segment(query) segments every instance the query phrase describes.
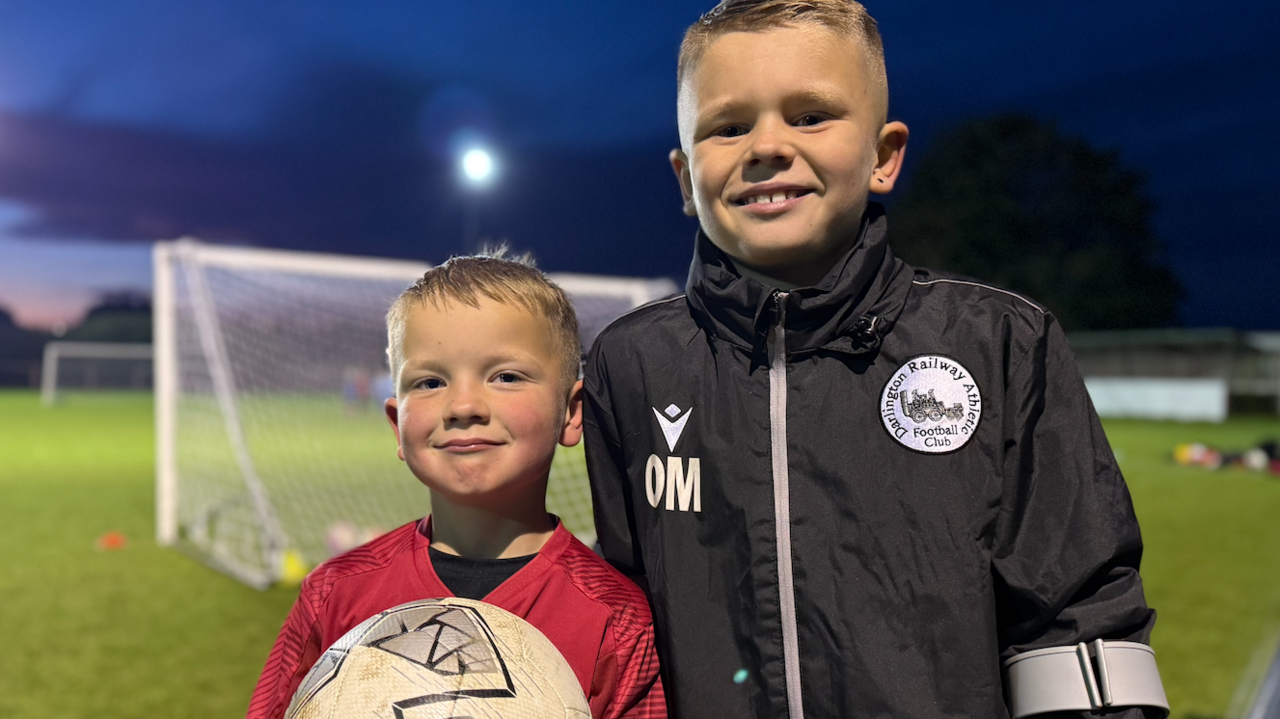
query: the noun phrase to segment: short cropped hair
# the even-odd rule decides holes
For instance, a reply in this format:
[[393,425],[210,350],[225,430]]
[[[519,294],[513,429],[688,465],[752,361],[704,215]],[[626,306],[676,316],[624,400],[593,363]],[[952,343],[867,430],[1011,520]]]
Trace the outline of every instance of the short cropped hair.
[[400,374],[405,360],[403,343],[409,314],[414,307],[430,303],[439,309],[449,302],[458,302],[478,309],[481,296],[505,305],[518,307],[547,320],[553,334],[552,341],[560,361],[560,376],[566,394],[578,379],[581,362],[581,350],[576,313],[566,293],[534,266],[532,258],[527,255],[509,257],[505,246],[473,256],[454,257],[426,272],[393,303],[386,316],[388,339],[387,355],[398,395]]
[[853,0],[723,0],[686,30],[681,47],[678,64],[678,87],[682,88],[687,77],[697,65],[713,40],[724,34],[735,32],[757,32],[786,27],[813,26],[824,28],[855,41],[861,47],[868,76],[879,95],[881,106],[877,108],[881,124],[887,118],[888,88],[882,40],[876,23],[862,4]]

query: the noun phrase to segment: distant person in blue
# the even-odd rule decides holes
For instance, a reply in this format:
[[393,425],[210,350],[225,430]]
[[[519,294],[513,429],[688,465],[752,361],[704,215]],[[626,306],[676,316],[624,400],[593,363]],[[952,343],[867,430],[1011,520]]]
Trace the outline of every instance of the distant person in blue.
[[379,403],[384,402],[387,398],[394,397],[396,393],[393,380],[389,372],[381,372],[374,377],[372,384],[372,398],[375,403]]
[[887,120],[888,92],[880,35],[864,8],[851,0],[725,0],[688,28],[680,54],[678,89],[679,147],[670,156],[687,212],[700,220],[686,294],[625,314],[600,335],[585,367],[587,448],[600,548],[611,563],[650,586],[669,707],[678,717],[928,717],[1091,716],[1162,716],[1168,711],[1148,641],[1155,615],[1145,602],[1138,569],[1143,546],[1128,492],[1057,320],[1036,302],[986,284],[909,266],[892,255],[887,214],[868,195],[889,193],[898,180],[909,135],[904,123]]
[[343,371],[342,390],[344,403],[349,414],[368,410],[371,406],[370,395],[371,384],[369,372],[360,368],[348,367]]

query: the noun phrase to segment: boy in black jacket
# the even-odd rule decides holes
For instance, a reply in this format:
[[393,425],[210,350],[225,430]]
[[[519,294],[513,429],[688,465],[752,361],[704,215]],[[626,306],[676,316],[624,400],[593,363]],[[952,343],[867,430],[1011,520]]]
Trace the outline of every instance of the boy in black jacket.
[[701,222],[686,294],[627,314],[599,336],[585,372],[587,450],[600,543],[607,560],[649,583],[670,709],[681,717],[1007,717],[1010,700],[1043,712],[1042,683],[1011,687],[1001,663],[1019,656],[1040,665],[1065,658],[1076,674],[1058,678],[1086,693],[1081,708],[1107,712],[1158,701],[1130,693],[1111,649],[1112,678],[1081,642],[1147,641],[1155,617],[1144,601],[1138,567],[1142,546],[1129,496],[1058,324],[1044,308],[1011,292],[906,266],[888,250],[886,215],[867,195],[891,190],[898,176],[909,131],[901,122],[886,122],[887,94],[882,47],[872,18],[853,0],[725,0],[688,29],[678,68],[680,148],[670,154],[688,212]]

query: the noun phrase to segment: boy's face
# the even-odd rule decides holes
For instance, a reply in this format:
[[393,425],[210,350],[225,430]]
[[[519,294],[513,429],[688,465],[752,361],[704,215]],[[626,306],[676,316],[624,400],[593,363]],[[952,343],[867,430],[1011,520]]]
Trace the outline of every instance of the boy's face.
[[580,381],[570,391],[563,386],[560,360],[547,319],[481,296],[478,309],[455,301],[438,308],[430,303],[413,308],[407,317],[403,342],[404,364],[397,383],[397,398],[386,401],[386,413],[397,435],[399,456],[425,485],[455,502],[476,506],[538,497],[528,493],[541,493],[558,443],[575,445],[581,436],[582,411]]
[[696,214],[711,242],[737,260],[773,278],[799,284],[814,284],[854,244],[869,191],[888,192],[895,181],[908,130],[900,123],[881,124],[883,98],[872,84],[858,43],[821,27],[793,26],[758,32],[734,32],[715,38],[680,87],[679,118],[682,147],[670,156],[684,195],[686,212]]

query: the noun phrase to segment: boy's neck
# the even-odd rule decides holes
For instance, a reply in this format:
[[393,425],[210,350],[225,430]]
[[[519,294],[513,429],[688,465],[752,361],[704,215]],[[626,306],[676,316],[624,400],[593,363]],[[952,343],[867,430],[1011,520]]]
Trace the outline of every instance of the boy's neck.
[[818,285],[836,264],[840,262],[859,242],[862,234],[861,230],[841,243],[830,248],[823,256],[799,265],[769,268],[754,268],[725,252],[733,266],[741,276],[752,278],[766,285],[785,291],[789,291],[802,287],[813,287]]
[[795,290],[799,285],[770,277],[747,266],[734,258],[730,256],[726,255],[737,272],[741,276],[753,279],[767,286],[776,288],[785,291]]
[[803,263],[792,265],[764,268],[749,266],[741,260],[724,251],[724,254],[740,276],[751,278],[765,285],[785,291],[789,291],[804,287],[814,287],[821,283],[834,266],[840,263],[860,242],[868,223],[868,209],[873,206],[867,204],[860,215],[860,221],[854,233],[845,236],[843,240],[828,248],[824,254]]
[[442,552],[475,559],[492,559],[518,557],[536,554],[546,543],[555,531],[556,523],[553,517],[546,512],[545,501],[513,503],[514,507],[484,508],[454,503],[432,491],[431,546]]

